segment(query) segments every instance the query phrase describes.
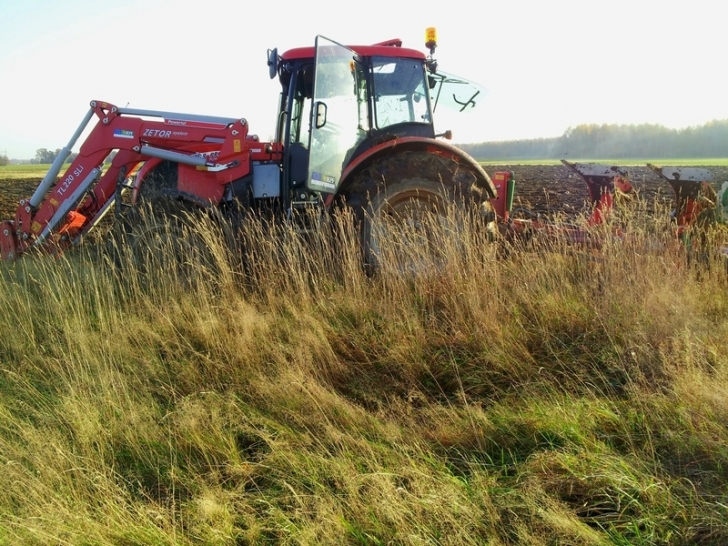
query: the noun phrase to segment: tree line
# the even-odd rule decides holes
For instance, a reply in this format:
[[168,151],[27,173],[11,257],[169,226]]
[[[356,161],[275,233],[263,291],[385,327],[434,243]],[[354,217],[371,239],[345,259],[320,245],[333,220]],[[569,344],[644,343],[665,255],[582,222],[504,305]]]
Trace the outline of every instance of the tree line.
[[728,157],[728,120],[714,120],[701,126],[678,129],[672,129],[656,124],[626,125],[606,124],[584,124],[568,129],[559,137],[458,145],[475,158],[492,160],[505,159],[563,159],[574,158],[589,159],[660,158],[705,158]]
[[[59,148],[53,151],[45,148],[41,148],[36,151],[35,159],[31,159],[31,163],[44,164],[49,164],[53,163],[62,150]],[[71,153],[65,162],[72,162],[78,154],[76,153]]]

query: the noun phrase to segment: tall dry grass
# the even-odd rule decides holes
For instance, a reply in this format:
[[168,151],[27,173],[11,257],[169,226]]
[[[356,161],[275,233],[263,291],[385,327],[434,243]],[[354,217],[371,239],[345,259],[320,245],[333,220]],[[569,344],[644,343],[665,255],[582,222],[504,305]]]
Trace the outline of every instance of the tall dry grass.
[[[721,544],[727,542],[728,389],[726,355],[728,296],[722,263],[687,261],[685,249],[672,239],[667,222],[640,213],[637,205],[604,229],[601,250],[577,249],[558,238],[536,239],[503,252],[476,214],[454,214],[423,232],[402,226],[380,240],[379,271],[370,276],[363,270],[350,219],[324,224],[304,238],[289,226],[248,218],[241,229],[217,218],[198,218],[169,235],[159,230],[141,248],[123,244],[104,254],[83,247],[59,259],[31,258],[3,267],[0,288],[0,544]],[[629,236],[615,239],[610,233],[620,223],[628,227]]]

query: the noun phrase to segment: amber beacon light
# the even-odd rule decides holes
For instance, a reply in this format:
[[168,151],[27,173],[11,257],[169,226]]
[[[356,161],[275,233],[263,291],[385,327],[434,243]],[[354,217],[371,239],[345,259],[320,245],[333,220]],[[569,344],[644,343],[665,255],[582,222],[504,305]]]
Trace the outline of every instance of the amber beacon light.
[[432,56],[437,46],[437,32],[435,27],[428,27],[425,32],[425,47],[429,49]]

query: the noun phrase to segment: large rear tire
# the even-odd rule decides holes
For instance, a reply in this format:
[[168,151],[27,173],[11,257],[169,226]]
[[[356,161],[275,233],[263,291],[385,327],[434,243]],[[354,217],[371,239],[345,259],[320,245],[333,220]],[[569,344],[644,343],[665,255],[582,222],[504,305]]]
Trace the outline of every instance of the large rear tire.
[[361,236],[369,266],[376,267],[387,254],[396,259],[396,267],[415,272],[421,272],[435,261],[442,232],[437,232],[452,220],[452,211],[448,212],[448,199],[444,188],[426,179],[414,179],[390,184],[385,191],[377,194],[371,201],[361,229]]
[[478,176],[466,167],[446,157],[422,151],[418,152],[404,152],[382,159],[361,173],[343,192],[343,199],[354,215],[358,229],[365,267],[372,272],[379,268],[386,246],[391,247],[391,242],[402,249],[399,268],[418,271],[432,266],[432,259],[437,260],[443,249],[437,246],[443,241],[436,239],[447,230],[457,229],[458,215],[468,206],[473,210],[489,206],[489,194],[478,185]]

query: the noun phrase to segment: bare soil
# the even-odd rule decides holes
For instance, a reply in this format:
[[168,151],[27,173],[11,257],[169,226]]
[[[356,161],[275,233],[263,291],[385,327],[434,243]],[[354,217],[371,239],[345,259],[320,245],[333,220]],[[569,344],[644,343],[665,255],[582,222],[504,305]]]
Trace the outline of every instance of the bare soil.
[[[575,173],[563,165],[555,166],[491,165],[485,169],[491,176],[498,171],[513,171],[516,182],[514,208],[521,207],[542,214],[562,213],[569,215],[583,211],[589,200],[589,195],[585,182]],[[663,204],[668,206],[674,201],[674,193],[669,183],[645,166],[643,167],[629,167],[630,179],[636,192],[647,204],[649,210],[653,210],[654,206]],[[728,180],[728,167],[705,166],[713,175],[712,187],[718,191],[722,182]]]
[[[526,208],[536,213],[548,215],[558,213],[569,215],[582,212],[589,199],[586,185],[580,177],[563,165],[553,166],[525,165],[491,165],[485,168],[492,177],[496,171],[513,171],[516,182],[514,207]],[[629,167],[631,181],[638,194],[648,203],[671,203],[674,197],[670,185],[646,167]],[[13,218],[20,199],[30,197],[40,182],[41,178],[19,179],[0,179],[0,221]],[[728,167],[705,166],[713,173],[713,187],[717,191],[723,181],[728,180]]]
[[33,193],[40,183],[43,178],[15,179],[6,179],[0,178],[0,221],[9,220],[13,219],[19,203],[20,199],[31,197]]

